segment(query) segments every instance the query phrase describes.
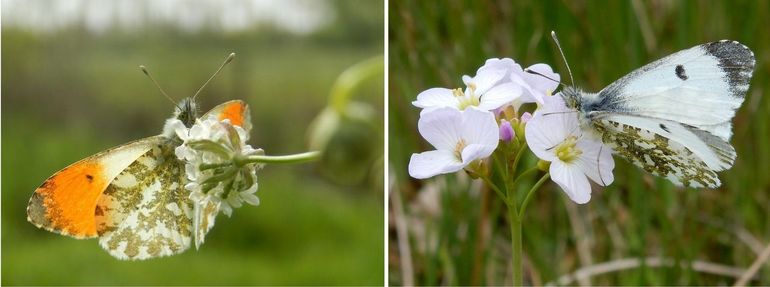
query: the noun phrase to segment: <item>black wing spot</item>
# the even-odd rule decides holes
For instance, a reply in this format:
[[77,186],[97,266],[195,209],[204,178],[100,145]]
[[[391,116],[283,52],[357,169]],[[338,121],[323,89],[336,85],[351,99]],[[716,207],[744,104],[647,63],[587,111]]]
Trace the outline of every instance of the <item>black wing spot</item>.
[[87,179],[89,183],[93,182],[94,177],[92,175],[88,174],[85,175],[85,176]]
[[670,133],[670,130],[663,124],[659,124],[660,128],[669,133]]
[[683,81],[688,79],[688,77],[685,73],[685,69],[684,69],[683,65],[677,65],[675,69],[675,73],[677,77],[678,77]]

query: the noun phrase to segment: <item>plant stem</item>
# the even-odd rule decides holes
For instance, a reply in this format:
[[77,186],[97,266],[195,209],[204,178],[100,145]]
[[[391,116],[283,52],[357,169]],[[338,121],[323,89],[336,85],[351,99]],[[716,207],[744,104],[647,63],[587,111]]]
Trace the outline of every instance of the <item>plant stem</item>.
[[485,176],[484,176],[482,177],[481,177],[488,186],[495,191],[500,198],[508,205],[509,205],[509,201],[507,196],[490,180],[491,179]]
[[319,158],[321,153],[320,151],[311,151],[307,152],[298,154],[277,156],[257,155],[249,156],[239,159],[238,158],[239,164],[256,163],[297,163],[310,161],[315,160]]
[[524,214],[525,211],[534,193],[546,180],[550,178],[550,172],[549,174],[548,172],[543,175],[533,187],[529,190],[521,207],[519,213],[519,218],[523,218]]
[[508,197],[512,199],[508,205],[509,221],[511,235],[512,261],[512,285],[517,286],[521,286],[523,283],[522,256],[522,223],[517,211],[515,197],[514,188],[512,187],[508,189]]

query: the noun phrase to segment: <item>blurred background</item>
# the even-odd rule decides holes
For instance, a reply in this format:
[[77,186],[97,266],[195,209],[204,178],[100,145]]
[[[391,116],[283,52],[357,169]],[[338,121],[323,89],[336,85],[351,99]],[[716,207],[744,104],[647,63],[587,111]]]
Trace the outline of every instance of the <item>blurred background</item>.
[[[732,285],[770,241],[770,100],[766,94],[770,87],[770,40],[763,27],[770,27],[770,4],[766,1],[415,1],[390,0],[389,5],[389,169],[390,173],[389,284],[462,285],[499,285],[510,281],[510,237],[501,200],[461,173],[421,181],[408,177],[407,166],[410,154],[432,149],[417,133],[419,110],[411,105],[418,93],[432,87],[461,88],[461,75],[473,75],[487,58],[510,57],[525,67],[537,63],[548,63],[568,79],[564,65],[548,33],[557,31],[579,87],[594,92],[642,65],[677,51],[707,42],[723,39],[738,40],[755,51],[757,65],[748,95],[733,121],[735,134],[732,141],[739,155],[733,168],[720,174],[723,184],[718,190],[677,189],[666,180],[654,177],[617,157],[614,184],[604,189],[595,186],[591,203],[579,206],[570,201],[556,185],[550,182],[536,194],[523,221],[525,283],[538,285],[549,283],[573,285]],[[764,264],[750,284],[770,285],[770,264]],[[535,157],[530,154],[520,163],[524,166],[535,165]],[[579,270],[591,275],[579,280],[569,276]],[[520,185],[532,186],[538,174]]]
[[383,283],[383,81],[382,68],[348,91],[357,105],[348,109],[359,110],[356,117],[337,116],[336,124],[321,124],[337,152],[322,161],[304,164],[269,165],[259,173],[261,206],[239,208],[230,219],[221,215],[202,248],[171,257],[138,262],[117,261],[101,249],[96,240],[77,240],[41,230],[26,221],[25,207],[34,189],[56,171],[80,159],[113,146],[160,133],[165,119],[172,115],[173,107],[140,71],[138,65],[145,65],[165,90],[176,99],[192,96],[231,51],[238,56],[198,97],[203,112],[226,100],[242,99],[250,104],[253,124],[250,143],[272,155],[307,152],[312,122],[327,107],[327,100],[338,76],[354,64],[383,55],[383,1],[327,0],[125,1],[104,1],[2,0],[2,285],[305,285],[379,285]]

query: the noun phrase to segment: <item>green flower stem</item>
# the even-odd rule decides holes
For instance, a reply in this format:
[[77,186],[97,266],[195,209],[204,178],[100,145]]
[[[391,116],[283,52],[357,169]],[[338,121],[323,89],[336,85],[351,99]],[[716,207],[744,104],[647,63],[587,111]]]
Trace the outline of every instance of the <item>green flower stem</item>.
[[511,169],[513,171],[510,173],[514,174],[518,166],[518,164],[525,151],[528,147],[529,146],[525,143],[522,143],[522,144],[521,148],[517,151],[516,156]]
[[531,188],[527,194],[521,207],[519,213],[519,218],[523,218],[524,217],[524,213],[536,190],[538,190],[543,183],[550,178],[550,173],[547,172],[541,177],[535,185]]
[[522,250],[522,222],[517,211],[514,187],[509,187],[508,192],[508,197],[511,199],[508,204],[508,210],[510,230],[511,234],[512,264],[512,285],[517,286],[523,286]]
[[311,151],[303,153],[290,155],[276,156],[259,155],[255,155],[244,157],[240,159],[236,159],[237,163],[240,165],[252,163],[298,163],[312,161],[318,159],[322,153],[319,151]]
[[534,172],[538,170],[538,167],[536,166],[534,167],[529,169],[525,171],[518,175],[514,181],[513,180],[513,184],[515,187],[521,178],[522,180],[522,178],[530,173]]
[[495,191],[500,198],[507,204],[509,204],[509,201],[505,194],[493,183],[489,177],[483,176],[485,177],[481,177],[488,186]]

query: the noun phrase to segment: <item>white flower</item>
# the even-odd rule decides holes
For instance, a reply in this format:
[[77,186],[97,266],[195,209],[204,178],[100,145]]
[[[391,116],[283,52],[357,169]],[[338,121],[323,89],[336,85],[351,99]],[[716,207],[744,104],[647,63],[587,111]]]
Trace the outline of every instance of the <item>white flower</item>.
[[580,129],[576,113],[567,109],[561,97],[557,95],[544,97],[544,104],[527,123],[525,130],[525,136],[529,147],[536,156],[545,161],[550,161],[550,172],[552,180],[558,184],[573,201],[580,204],[587,203],[591,196],[591,187],[588,178],[600,185],[605,186],[609,185],[614,179],[612,172],[614,165],[610,148],[605,146],[599,141],[583,135]]
[[488,59],[483,67],[477,70],[476,76],[472,77],[467,76],[463,76],[463,81],[466,86],[465,90],[460,89],[432,88],[422,92],[417,96],[417,100],[413,102],[413,105],[424,109],[423,112],[433,108],[450,107],[460,110],[464,110],[468,107],[475,106],[482,110],[490,111],[498,108],[512,101],[521,95],[522,91],[520,86],[511,82],[509,79],[514,62],[510,59]]
[[420,179],[428,178],[436,175],[455,172],[462,169],[473,161],[489,157],[496,148],[499,142],[499,130],[494,115],[490,112],[471,107],[462,111],[453,108],[445,107],[431,110],[422,114],[418,122],[418,129],[420,133],[436,150],[421,153],[412,155],[409,164],[409,173],[412,177]]
[[[511,70],[510,81],[522,87],[523,92],[521,97],[519,100],[523,103],[530,103],[535,102],[543,104],[544,97],[551,94],[558,86],[560,79],[560,75],[554,72],[548,64],[533,64],[525,70],[521,68],[521,66],[517,64]],[[537,72],[535,73],[531,73],[526,71]]]
[[238,161],[249,155],[256,155],[265,153],[260,149],[255,149],[246,143],[249,137],[249,132],[238,126],[230,124],[229,120],[220,121],[213,116],[204,119],[198,119],[189,130],[179,120],[172,120],[167,124],[167,128],[172,130],[183,143],[175,149],[175,153],[177,157],[185,162],[185,170],[189,181],[184,187],[191,191],[190,198],[198,206],[205,206],[209,203],[217,204],[217,209],[230,216],[233,209],[241,206],[243,201],[256,206],[260,201],[254,194],[258,188],[256,170],[262,167],[258,164],[242,164]]

